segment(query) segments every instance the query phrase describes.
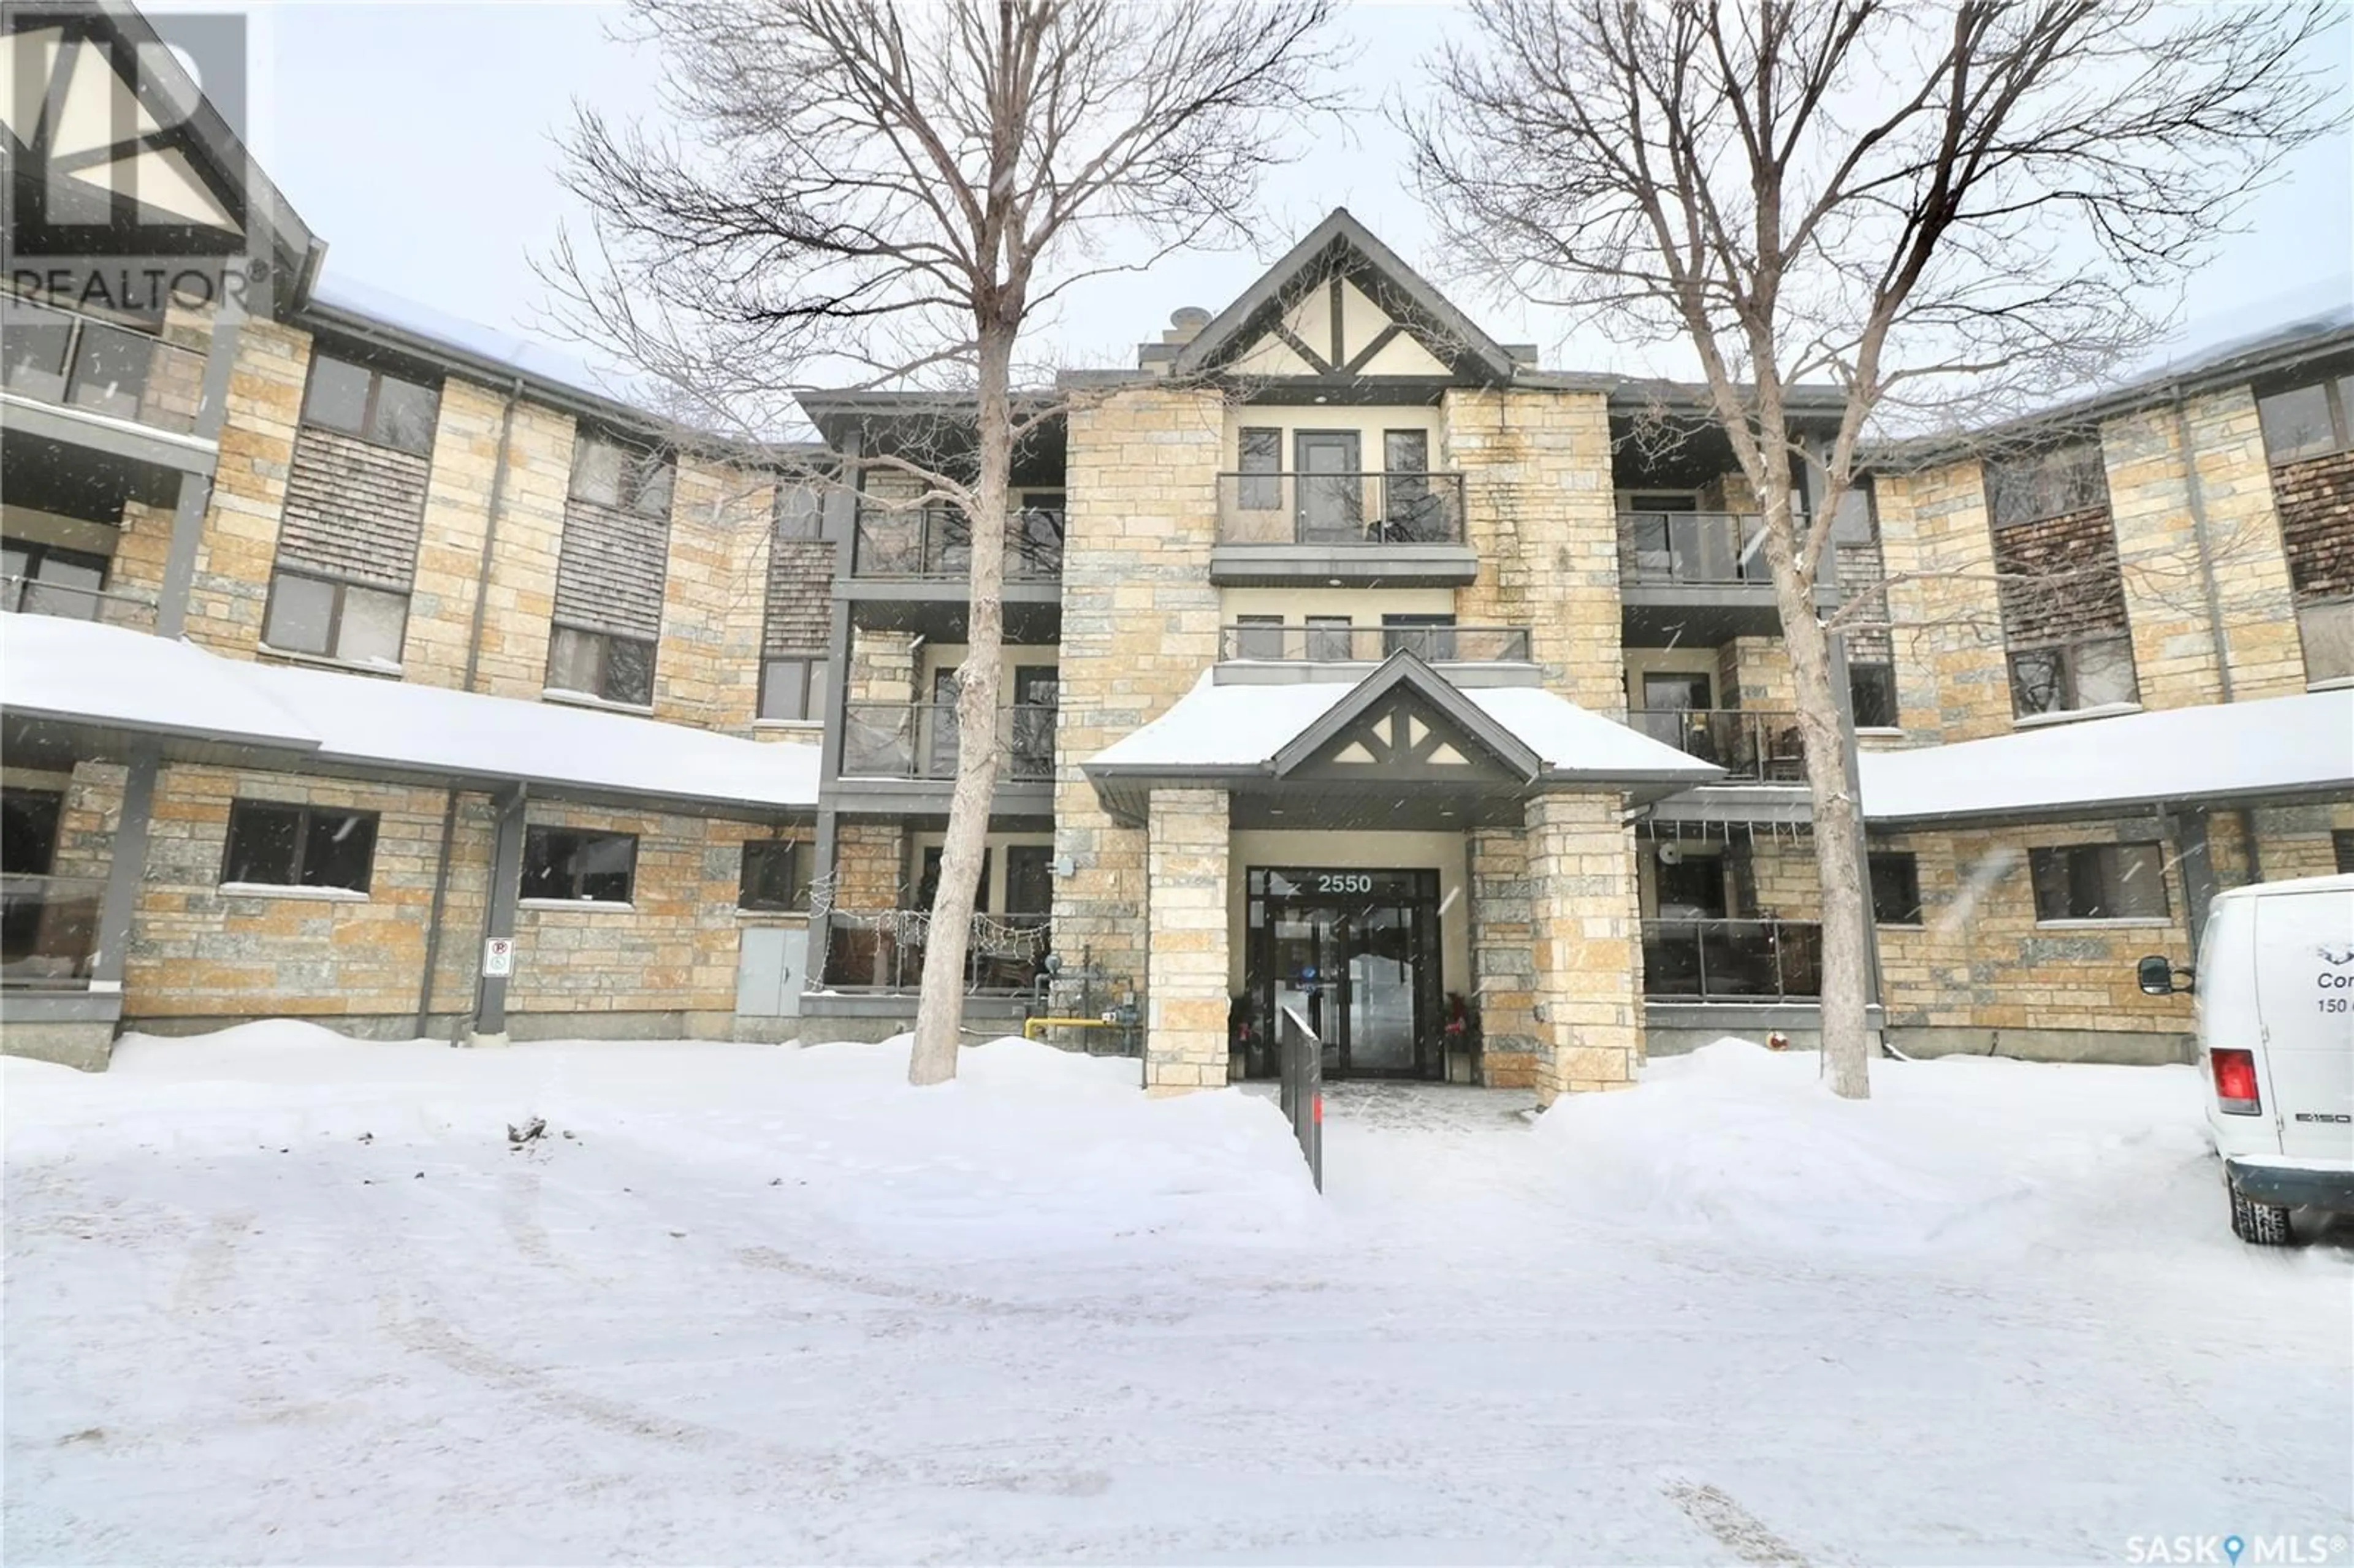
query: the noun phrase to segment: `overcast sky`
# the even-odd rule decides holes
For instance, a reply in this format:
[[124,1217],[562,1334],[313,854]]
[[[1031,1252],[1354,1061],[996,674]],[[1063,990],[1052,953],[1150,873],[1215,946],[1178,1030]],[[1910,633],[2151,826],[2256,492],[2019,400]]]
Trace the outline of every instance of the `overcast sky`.
[[[578,98],[621,111],[651,107],[651,62],[606,36],[613,7],[574,4],[366,4],[292,2],[251,9],[253,149],[299,212],[329,246],[328,274],[404,296],[449,314],[532,336],[545,297],[529,261],[576,208],[555,177],[553,139]],[[1076,296],[1054,328],[1068,359],[1093,364],[1129,363],[1135,342],[1156,335],[1178,305],[1223,306],[1333,206],[1346,206],[1414,266],[1429,265],[1428,227],[1405,182],[1402,141],[1373,108],[1384,91],[1413,89],[1421,58],[1462,18],[1440,5],[1364,5],[1349,14],[1367,107],[1279,175],[1269,190],[1270,222],[1257,252],[1188,256],[1142,275],[1103,281]],[[2354,296],[2354,153],[2343,132],[2302,153],[2191,287],[2185,308],[2193,341],[2232,338]],[[1565,341],[1566,323],[1453,287],[1456,301],[1500,340],[1540,342],[1548,366],[1684,373],[1675,362],[1638,363],[1586,334]],[[2340,26],[2323,58],[2347,75],[2349,28]],[[154,8],[219,10],[200,2]]]

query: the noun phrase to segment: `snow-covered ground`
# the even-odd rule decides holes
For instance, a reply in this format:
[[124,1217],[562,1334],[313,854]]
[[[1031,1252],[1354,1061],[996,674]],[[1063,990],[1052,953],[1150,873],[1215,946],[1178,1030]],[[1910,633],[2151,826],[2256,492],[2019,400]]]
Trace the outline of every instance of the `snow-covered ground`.
[[[1963,1061],[1880,1065],[1869,1106],[1829,1101],[1809,1059],[1725,1044],[1656,1065],[1640,1092],[1564,1104],[1532,1127],[1512,1094],[1336,1086],[1320,1200],[1271,1105],[1242,1091],[1148,1102],[1127,1063],[1068,1057],[1012,1041],[973,1050],[952,1087],[906,1089],[902,1048],[580,1044],[482,1053],[352,1043],[275,1023],[197,1041],[129,1041],[106,1076],[6,1061],[5,1560],[139,1562],[1915,1562],[2123,1561],[2150,1537],[2317,1536],[2345,1563],[2354,1460],[2354,1252],[2342,1238],[2270,1255],[2231,1239],[2190,1071]],[[546,1135],[516,1150],[506,1128],[537,1117]]]

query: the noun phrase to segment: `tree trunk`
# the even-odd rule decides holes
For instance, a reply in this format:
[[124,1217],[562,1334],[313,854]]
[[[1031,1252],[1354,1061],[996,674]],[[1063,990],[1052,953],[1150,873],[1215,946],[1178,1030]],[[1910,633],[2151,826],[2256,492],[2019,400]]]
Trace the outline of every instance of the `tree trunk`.
[[1011,461],[1010,381],[1014,334],[1009,327],[983,327],[979,343],[978,471],[972,492],[977,514],[969,517],[970,539],[967,654],[957,674],[958,768],[930,919],[908,1079],[918,1086],[945,1082],[956,1075],[968,952],[998,766],[998,713],[1003,641],[1002,591]]
[[1824,1069],[1834,1093],[1848,1098],[1868,1098],[1870,1062],[1867,1023],[1870,981],[1863,876],[1863,842],[1858,785],[1851,775],[1842,705],[1834,686],[1829,636],[1811,609],[1802,615],[1784,608],[1785,635],[1809,782],[1815,849],[1820,886],[1821,952],[1820,1024]]

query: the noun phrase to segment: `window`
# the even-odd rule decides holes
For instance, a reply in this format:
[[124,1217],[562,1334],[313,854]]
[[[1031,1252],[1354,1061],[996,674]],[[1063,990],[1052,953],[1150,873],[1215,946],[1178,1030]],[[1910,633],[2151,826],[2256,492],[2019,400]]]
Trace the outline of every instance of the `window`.
[[1867,857],[1871,897],[1875,923],[1886,925],[1916,926],[1923,924],[1923,907],[1920,895],[1916,855],[1908,852],[1871,852]]
[[821,493],[816,485],[808,482],[780,482],[776,492],[775,505],[776,538],[782,540],[815,540],[822,536]]
[[2031,871],[2038,920],[2045,921],[2071,919],[2162,919],[2168,912],[2161,846],[2150,842],[2040,848],[2031,851]]
[[323,354],[314,355],[302,413],[303,424],[341,431],[367,441],[422,455],[431,451],[439,396],[437,387]]
[[47,876],[52,870],[63,797],[58,791],[0,789],[0,873]]
[[1238,481],[1237,507],[1246,510],[1276,510],[1281,506],[1280,474],[1282,457],[1282,430],[1275,428],[1243,428],[1238,433],[1238,465],[1241,477]]
[[591,695],[618,704],[642,707],[652,705],[654,649],[651,642],[558,625],[551,637],[547,685],[551,690]]
[[637,838],[632,834],[528,826],[521,870],[520,896],[530,899],[627,905],[631,899]]
[[1712,688],[1711,677],[1704,673],[1645,672],[1642,676],[1642,709],[1649,712],[1705,712],[1712,706]]
[[55,548],[34,542],[9,540],[0,551],[0,609],[74,619],[97,620],[109,563],[106,557]]
[[775,912],[801,912],[808,909],[811,889],[801,843],[783,841],[748,842],[742,848],[738,906],[746,910]]
[[[926,911],[932,909],[938,893],[943,846],[934,845],[924,848],[917,893],[916,908]],[[986,911],[990,906],[991,865],[993,851],[985,849],[976,889],[973,907],[977,913]]]
[[2285,390],[2258,398],[2260,422],[2269,460],[2274,464],[2285,464],[2354,447],[2354,375],[2341,376]]
[[1235,658],[1253,660],[1278,660],[1284,657],[1283,617],[1277,615],[1243,615],[1236,618]]
[[764,721],[819,721],[823,718],[827,687],[827,666],[822,659],[810,655],[769,659],[763,663],[758,715]]
[[2131,705],[2139,699],[2130,640],[2121,637],[2012,652],[2009,661],[2015,715],[2020,717],[2080,710],[2111,705]]
[[571,499],[633,512],[641,515],[666,520],[670,513],[674,470],[671,460],[659,453],[585,434],[576,442],[569,492]]
[[2333,848],[2336,872],[2341,874],[2354,874],[2354,830],[2337,830],[2332,832]]
[[1349,617],[1309,616],[1306,620],[1306,657],[1312,661],[1349,661],[1352,656],[1352,622]]
[[[1661,858],[1657,863],[1655,874],[1656,909],[1660,919],[1724,918],[1728,912],[1723,860],[1721,854],[1687,853],[1671,860]],[[1662,846],[1662,857],[1670,846]]]
[[389,669],[400,665],[408,599],[405,595],[281,570],[273,575],[262,640],[272,650],[304,653]]
[[2354,678],[2354,599],[2300,605],[2297,612],[2306,677],[2309,684]]
[[1870,662],[1850,664],[1849,670],[1853,722],[1859,729],[1897,727],[1900,721],[1895,677],[1893,664]]
[[1016,845],[1006,848],[1006,866],[1005,915],[1012,917],[1044,918],[1052,913],[1052,848],[1039,845]]
[[2097,443],[2087,442],[2023,458],[1987,461],[1982,470],[1988,516],[1994,527],[2000,528],[2107,505],[2108,498],[2101,449]]
[[231,805],[221,881],[226,884],[334,888],[363,894],[368,891],[378,819],[376,812],[239,800]]
[[1384,656],[1407,650],[1427,663],[1452,661],[1457,657],[1457,641],[1454,633],[1455,617],[1450,614],[1384,614]]

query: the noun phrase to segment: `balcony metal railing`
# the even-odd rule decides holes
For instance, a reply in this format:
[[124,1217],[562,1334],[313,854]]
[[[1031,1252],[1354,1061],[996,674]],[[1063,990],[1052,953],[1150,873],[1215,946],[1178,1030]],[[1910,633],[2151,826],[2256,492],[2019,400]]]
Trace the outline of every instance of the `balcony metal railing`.
[[1226,545],[1369,546],[1463,543],[1466,497],[1462,474],[1449,471],[1394,471],[1317,474],[1281,472],[1219,474],[1219,544]]
[[1341,626],[1230,624],[1221,629],[1221,658],[1225,661],[1377,662],[1400,651],[1410,651],[1427,663],[1531,662],[1530,629],[1521,626]]
[[0,382],[7,391],[45,402],[85,409],[178,434],[193,430],[202,398],[205,356],[201,352],[94,317],[10,296],[0,300]]
[[[960,750],[960,728],[954,704],[853,703],[847,704],[840,772],[845,778],[949,779],[955,776]],[[1054,769],[1056,707],[1042,705],[1015,705],[999,711],[1000,779],[1026,781],[1052,779]]]
[[[919,991],[931,919],[928,912],[919,910],[858,911],[837,909],[829,914],[822,983],[827,990],[878,994],[914,994]],[[1034,991],[1051,945],[1048,920],[1044,916],[974,916],[964,969],[967,995],[1021,995]]]
[[[954,507],[932,506],[896,510],[872,505],[860,507],[854,526],[853,574],[861,577],[962,580],[970,571],[971,525],[965,514]],[[1010,581],[1054,580],[1062,575],[1066,516],[1060,508],[1029,507],[1008,518],[1005,573]]]
[[1805,780],[1804,760],[1796,712],[1750,709],[1636,709],[1629,714],[1630,726],[1654,739],[1726,769],[1728,781],[1793,783]]
[[0,612],[17,612],[99,621],[148,631],[154,628],[155,606],[151,601],[133,595],[35,577],[0,575]]
[[1771,585],[1770,568],[1762,552],[1763,521],[1757,514],[1689,512],[1624,512],[1619,514],[1620,561],[1622,579],[1638,584]]
[[1820,991],[1821,924],[1770,919],[1655,919],[1641,921],[1646,997],[1660,1000],[1718,1001],[1819,1001]]
[[105,882],[101,878],[6,874],[0,876],[0,983],[11,989],[82,990],[88,987],[97,950],[101,904]]

